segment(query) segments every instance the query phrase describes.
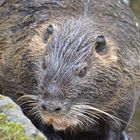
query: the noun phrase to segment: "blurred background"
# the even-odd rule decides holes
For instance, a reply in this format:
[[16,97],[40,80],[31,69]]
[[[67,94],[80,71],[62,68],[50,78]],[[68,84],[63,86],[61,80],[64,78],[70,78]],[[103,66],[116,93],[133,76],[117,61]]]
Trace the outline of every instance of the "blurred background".
[[128,1],[130,0],[124,0],[130,4],[130,6],[134,12],[137,17],[138,17],[138,18],[140,22],[140,0],[132,0]]
[[[140,101],[139,101],[137,106],[136,111],[132,120],[131,125],[133,125],[128,127],[128,131],[129,135],[134,139],[132,140],[140,140]],[[124,0],[128,5],[129,3],[129,5],[132,9],[132,10],[136,16],[139,22],[139,27],[140,25],[140,0]]]

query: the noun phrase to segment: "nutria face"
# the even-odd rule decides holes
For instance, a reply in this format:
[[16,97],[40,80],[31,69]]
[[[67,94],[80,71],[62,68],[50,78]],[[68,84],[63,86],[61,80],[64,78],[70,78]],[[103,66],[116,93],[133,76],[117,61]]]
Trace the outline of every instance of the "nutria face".
[[[47,29],[47,33],[45,33],[45,37],[49,37],[46,42],[46,46],[47,48],[43,56],[41,73],[40,71],[38,94],[36,109],[41,118],[43,122],[47,123],[52,124],[55,129],[58,130],[73,129],[74,131],[80,129],[89,130],[91,129],[102,121],[108,118],[117,123],[116,119],[112,115],[114,114],[110,111],[113,109],[107,107],[111,104],[111,101],[117,93],[118,89],[122,83],[118,70],[117,61],[116,50],[114,50],[114,46],[113,42],[109,40],[107,36],[103,34],[96,34],[94,27],[92,27],[81,20],[70,20],[66,23],[61,25],[56,31],[51,24]],[[113,72],[112,67],[114,67],[114,71]]]

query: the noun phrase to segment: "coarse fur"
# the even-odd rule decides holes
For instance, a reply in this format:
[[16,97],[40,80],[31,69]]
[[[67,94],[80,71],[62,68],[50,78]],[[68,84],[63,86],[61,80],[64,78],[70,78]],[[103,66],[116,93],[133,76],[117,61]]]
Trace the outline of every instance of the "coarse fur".
[[29,117],[36,127],[42,131],[50,140],[76,140],[80,139],[87,140],[125,140],[130,138],[124,132],[132,117],[137,99],[135,94],[139,91],[140,79],[140,32],[133,15],[128,7],[122,1],[110,0],[39,0],[22,0],[5,0],[0,5],[0,90],[1,94],[7,95],[20,105],[25,115]]

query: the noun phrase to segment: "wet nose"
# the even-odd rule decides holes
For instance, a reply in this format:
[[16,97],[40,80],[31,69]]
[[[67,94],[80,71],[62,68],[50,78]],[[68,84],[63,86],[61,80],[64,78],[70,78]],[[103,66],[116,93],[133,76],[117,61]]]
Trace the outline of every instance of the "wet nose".
[[41,106],[42,110],[50,113],[60,113],[62,110],[62,106],[58,104],[54,105],[56,104],[53,104],[49,105],[51,104],[48,105],[44,103],[42,103]]

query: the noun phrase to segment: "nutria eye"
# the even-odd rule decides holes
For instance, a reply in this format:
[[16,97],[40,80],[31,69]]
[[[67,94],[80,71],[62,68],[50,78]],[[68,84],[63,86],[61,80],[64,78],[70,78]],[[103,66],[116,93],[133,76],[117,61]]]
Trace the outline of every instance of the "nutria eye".
[[96,39],[96,44],[95,49],[97,53],[101,54],[105,54],[107,50],[106,41],[104,36],[103,35],[99,35]]
[[87,68],[85,67],[79,71],[78,74],[79,77],[84,77],[85,76],[87,72]]

